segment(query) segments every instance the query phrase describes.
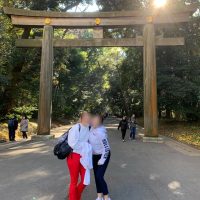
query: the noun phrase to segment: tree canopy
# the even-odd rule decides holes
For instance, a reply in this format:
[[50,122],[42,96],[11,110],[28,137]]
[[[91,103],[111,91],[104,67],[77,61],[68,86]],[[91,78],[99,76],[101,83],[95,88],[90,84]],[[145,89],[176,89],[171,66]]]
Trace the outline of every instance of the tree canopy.
[[[124,114],[130,116],[133,112],[140,116],[143,114],[143,55],[142,48],[82,48],[70,49],[67,48],[63,49],[55,49],[53,84],[53,118],[66,117],[75,117],[80,110],[86,110],[103,113],[107,111],[119,115]],[[14,43],[17,38],[31,38],[42,37],[42,30],[28,27],[24,29],[13,28],[8,17],[4,15],[2,10],[3,6],[7,6],[19,8],[41,10],[49,10],[65,12],[80,5],[83,9],[94,2],[91,0],[47,0],[42,1],[38,0],[19,0],[15,1],[11,0],[0,0],[0,103],[0,118],[3,119],[13,113],[19,114],[24,113],[37,118],[38,101],[39,95],[39,81],[41,49],[22,49],[16,48]],[[163,27],[157,27],[157,34],[168,36],[183,36],[186,40],[186,45],[182,47],[161,47],[157,48],[158,100],[159,114],[166,112],[167,117],[172,117],[184,120],[196,120],[200,119],[200,69],[199,65],[200,61],[200,17],[198,11],[189,23],[177,25],[167,25]],[[126,10],[130,10],[149,6],[149,1],[145,0],[97,0],[96,2],[100,10],[105,11]],[[134,28],[117,28],[104,30],[105,37],[119,38],[128,37],[133,37],[141,34],[142,28],[137,26]],[[63,38],[90,38],[92,34],[92,30],[69,30],[57,29],[54,33],[56,37]],[[175,1],[170,0],[174,7],[199,1],[186,0]]]

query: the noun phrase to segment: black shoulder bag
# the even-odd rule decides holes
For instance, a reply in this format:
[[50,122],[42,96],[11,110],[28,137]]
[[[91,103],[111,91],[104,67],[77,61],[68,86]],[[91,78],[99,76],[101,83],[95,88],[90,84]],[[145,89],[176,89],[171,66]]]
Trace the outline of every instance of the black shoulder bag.
[[[54,152],[53,150],[55,157],[56,155],[58,159],[63,160],[65,159],[72,153],[73,149],[69,146],[68,141],[68,137],[69,131],[70,129],[62,135],[59,139],[57,144],[55,145],[54,150]],[[80,123],[79,126],[79,133],[81,129]]]

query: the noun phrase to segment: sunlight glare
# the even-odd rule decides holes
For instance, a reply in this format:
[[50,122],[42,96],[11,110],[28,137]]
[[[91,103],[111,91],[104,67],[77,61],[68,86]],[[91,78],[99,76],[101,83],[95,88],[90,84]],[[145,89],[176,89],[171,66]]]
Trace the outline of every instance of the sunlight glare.
[[157,8],[164,7],[166,5],[167,1],[168,0],[154,0],[154,6]]

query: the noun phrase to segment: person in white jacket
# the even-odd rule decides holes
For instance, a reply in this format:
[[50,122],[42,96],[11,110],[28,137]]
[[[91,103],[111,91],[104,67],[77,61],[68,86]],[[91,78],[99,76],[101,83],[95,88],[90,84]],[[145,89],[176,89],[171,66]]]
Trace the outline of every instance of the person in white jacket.
[[[89,183],[89,171],[92,167],[92,147],[90,151],[90,146],[92,146],[88,143],[89,135],[89,129],[90,117],[89,113],[85,112],[83,112],[80,117],[80,123],[79,123],[75,125],[69,130],[68,141],[69,146],[73,149],[73,151],[66,159],[69,170],[70,176],[69,198],[69,200],[81,200],[82,193],[85,188]],[[79,179],[79,174],[81,178],[80,183],[78,183]]]
[[26,115],[23,115],[22,119],[20,123],[20,131],[21,131],[23,135],[23,139],[28,139],[27,133],[28,131],[28,124],[29,122]]
[[93,117],[92,123],[92,127],[90,131],[89,142],[92,146],[93,156],[93,167],[96,185],[97,193],[97,200],[101,200],[105,199],[106,200],[110,200],[108,188],[107,184],[104,178],[104,176],[110,160],[110,154],[111,156],[110,150],[110,146],[108,140],[106,128],[103,125],[103,117],[99,115],[97,115]]

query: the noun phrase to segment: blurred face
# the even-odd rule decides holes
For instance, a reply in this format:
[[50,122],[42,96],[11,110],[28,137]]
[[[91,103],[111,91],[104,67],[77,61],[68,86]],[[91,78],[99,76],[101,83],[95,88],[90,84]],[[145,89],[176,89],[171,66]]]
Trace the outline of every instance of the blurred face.
[[92,126],[95,128],[101,125],[101,120],[99,116],[94,116],[92,120]]
[[127,118],[124,116],[123,119],[124,120]]
[[89,113],[85,112],[85,114],[84,112],[81,119],[81,123],[85,125],[89,125],[90,124],[90,120],[91,118]]

